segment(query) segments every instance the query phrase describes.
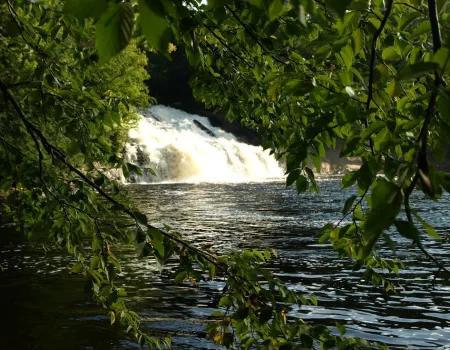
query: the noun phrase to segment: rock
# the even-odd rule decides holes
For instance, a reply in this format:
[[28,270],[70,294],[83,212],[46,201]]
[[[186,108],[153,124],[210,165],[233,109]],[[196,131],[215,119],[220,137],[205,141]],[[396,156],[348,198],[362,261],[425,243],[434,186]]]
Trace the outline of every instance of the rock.
[[194,124],[200,128],[200,129],[204,131],[208,134],[213,137],[216,137],[215,133],[213,132],[205,126],[200,122],[198,120],[194,120]]

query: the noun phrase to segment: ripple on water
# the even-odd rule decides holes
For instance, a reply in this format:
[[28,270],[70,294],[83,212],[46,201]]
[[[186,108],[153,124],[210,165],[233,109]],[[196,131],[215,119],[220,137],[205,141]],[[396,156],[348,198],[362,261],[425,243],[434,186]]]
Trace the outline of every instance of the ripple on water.
[[[127,190],[152,223],[158,224],[165,223],[182,232],[199,246],[210,244],[218,253],[249,247],[263,249],[277,249],[280,259],[267,266],[291,288],[305,295],[315,294],[320,306],[296,308],[290,313],[289,317],[300,317],[313,323],[323,323],[333,326],[336,320],[348,327],[347,334],[385,343],[398,348],[410,347],[420,349],[450,346],[450,287],[438,283],[443,281],[439,276],[433,289],[431,285],[436,269],[410,242],[392,232],[392,238],[399,246],[397,257],[406,263],[407,268],[400,271],[399,281],[403,286],[396,295],[388,295],[364,281],[362,272],[353,272],[351,262],[340,258],[326,245],[317,244],[318,230],[327,222],[338,222],[343,202],[352,194],[341,191],[338,179],[329,180],[321,179],[322,194],[307,194],[297,197],[293,189],[287,189],[279,182],[240,184],[172,184],[127,186]],[[17,315],[30,315],[30,322],[18,316],[12,325],[21,323],[23,331],[11,325],[7,330],[9,339],[27,338],[38,320],[43,326],[35,340],[45,345],[53,338],[55,316],[62,326],[56,329],[61,336],[53,342],[87,348],[131,349],[137,347],[125,334],[109,327],[107,318],[90,303],[80,304],[85,297],[82,291],[84,283],[81,278],[76,289],[67,269],[60,266],[70,266],[71,259],[56,251],[46,255],[31,251],[27,245],[4,245],[0,257],[0,264],[6,269],[5,276],[10,286],[2,285],[2,291],[19,300],[33,300],[39,295],[39,304],[29,308],[19,302],[5,306],[6,311],[14,309]],[[119,282],[127,288],[134,309],[144,318],[143,324],[151,334],[167,334],[173,336],[175,349],[215,349],[219,347],[204,339],[203,325],[222,294],[223,282],[202,283],[199,290],[187,284],[175,287],[169,282],[176,266],[172,262],[160,272],[153,259],[137,260],[131,247],[120,247],[119,255],[125,260]],[[450,225],[449,195],[445,195],[438,206],[415,195],[412,201],[423,218],[436,226],[440,232],[447,232]],[[429,240],[424,242],[428,250],[445,263],[450,266],[450,243]],[[54,294],[43,294],[38,291],[47,290],[48,282],[59,286]],[[384,246],[380,253],[387,256],[392,253]],[[96,332],[85,332],[93,326]],[[47,310],[47,317],[39,310]]]

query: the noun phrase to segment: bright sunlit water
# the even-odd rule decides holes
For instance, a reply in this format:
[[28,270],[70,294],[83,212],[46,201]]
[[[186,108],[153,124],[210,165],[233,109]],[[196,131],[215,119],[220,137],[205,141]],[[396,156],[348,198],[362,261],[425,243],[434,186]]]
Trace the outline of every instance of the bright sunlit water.
[[[401,271],[399,281],[404,288],[394,295],[385,293],[382,289],[373,287],[364,281],[362,272],[352,272],[352,263],[345,259],[339,259],[329,246],[318,244],[318,231],[325,223],[338,221],[343,203],[351,193],[340,191],[340,179],[325,179],[320,181],[322,194],[306,194],[297,196],[292,188],[286,189],[283,182],[244,183],[128,185],[126,189],[141,209],[148,214],[151,223],[167,223],[182,232],[199,246],[212,245],[212,249],[221,252],[244,248],[277,249],[280,259],[271,263],[270,268],[294,289],[307,295],[312,294],[319,300],[319,306],[303,308],[290,313],[288,317],[301,317],[309,322],[334,325],[335,319],[348,327],[348,335],[384,342],[396,348],[450,348],[450,285],[439,276],[434,286],[432,282],[436,268],[409,242],[395,235],[391,237],[400,244],[397,255],[408,267]],[[109,320],[83,291],[84,282],[77,276],[71,275],[67,267],[69,259],[59,252],[44,253],[10,239],[0,255],[0,262],[6,270],[1,276],[1,308],[3,321],[0,330],[0,349],[125,349],[139,347],[117,326],[109,327]],[[160,273],[151,259],[141,260],[136,258],[132,249],[127,247],[114,247],[124,260],[124,270],[118,281],[126,287],[133,307],[144,318],[143,327],[151,334],[165,334],[173,337],[173,348],[195,349],[214,348],[213,344],[204,338],[203,327],[222,294],[222,283],[204,283],[197,289],[188,284],[176,287],[170,283],[172,265]],[[450,199],[447,194],[440,202],[424,201],[420,195],[415,195],[412,202],[422,217],[430,222],[445,239],[450,225]],[[450,266],[450,245],[446,239],[438,242],[426,239],[423,244],[435,256]],[[390,254],[387,249],[382,249],[382,254]]]

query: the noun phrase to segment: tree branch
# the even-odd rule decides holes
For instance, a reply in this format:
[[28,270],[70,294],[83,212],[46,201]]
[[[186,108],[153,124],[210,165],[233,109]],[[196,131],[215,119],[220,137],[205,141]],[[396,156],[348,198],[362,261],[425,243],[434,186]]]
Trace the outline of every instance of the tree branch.
[[[250,36],[266,53],[270,54],[268,49],[264,46],[258,37],[249,29],[248,25],[243,22],[242,21],[236,13],[227,5],[225,7],[235,18],[243,27],[245,30]],[[271,54],[271,57],[280,63],[285,64],[281,59],[276,56]]]
[[[418,157],[418,169],[410,185],[406,191],[404,201],[405,211],[408,221],[413,225],[413,219],[411,213],[411,209],[409,205],[409,198],[415,187],[419,177],[424,185],[428,185],[424,176],[428,177],[427,143],[428,141],[428,128],[434,114],[434,110],[438,93],[438,88],[441,83],[441,79],[437,71],[435,73],[435,85],[427,108],[424,122],[419,137],[421,144]],[[436,52],[442,47],[442,41],[439,26],[436,1],[434,0],[428,0],[429,14],[433,39],[433,51]],[[423,253],[438,266],[438,273],[442,270],[450,274],[450,272],[444,265],[435,258],[427,251],[419,240],[414,240],[414,242]]]
[[[393,6],[393,0],[387,0],[386,9],[384,16],[379,27],[374,35],[372,43],[372,50],[370,58],[369,67],[369,71],[368,94],[366,104],[366,113],[369,111],[371,103],[373,99],[373,91],[374,69],[376,60],[377,52],[377,41],[381,35],[386,25]],[[374,148],[373,141],[369,136],[369,140],[370,148],[373,155],[374,153]],[[367,130],[369,124],[367,118],[363,121]]]
[[419,8],[416,7],[410,4],[403,2],[396,2],[396,5],[402,5],[410,8],[421,13],[426,16],[427,14],[427,13]]
[[382,33],[386,24],[392,9],[394,0],[387,0],[385,13],[380,25],[373,38],[372,45],[372,50],[369,65],[369,73],[368,96],[366,106],[367,111],[369,110],[371,102],[373,98],[373,91],[374,69],[376,59],[377,41]]
[[37,85],[38,88],[41,83],[43,83],[40,81],[23,81],[12,84],[8,84],[10,85],[8,86],[10,89],[23,86],[26,85]]
[[436,0],[428,0],[428,6],[430,21],[433,40],[433,48],[435,53],[438,50],[442,47],[442,42],[439,24],[438,14]]
[[29,121],[8,88],[4,81],[0,79],[0,88],[3,92],[6,100],[9,100],[12,104],[19,117],[22,121],[31,137],[35,140],[37,135],[47,153],[58,160],[65,165],[68,169],[76,174],[92,188],[96,190],[102,197],[119,208],[125,213],[133,219],[136,223],[144,226],[148,229],[156,229],[164,236],[173,241],[200,255],[207,261],[219,268],[222,272],[226,273],[226,270],[219,264],[214,256],[199,249],[182,240],[182,239],[168,232],[145,223],[140,222],[133,211],[117,200],[105,192],[101,187],[97,185],[88,177],[68,161],[66,155],[59,149],[50,143],[38,128],[34,124]]
[[248,67],[253,68],[251,64],[244,58],[238,54],[229,46],[215,33],[213,29],[204,23],[202,25],[206,28],[207,28],[210,33],[227,49],[235,56],[246,64]]

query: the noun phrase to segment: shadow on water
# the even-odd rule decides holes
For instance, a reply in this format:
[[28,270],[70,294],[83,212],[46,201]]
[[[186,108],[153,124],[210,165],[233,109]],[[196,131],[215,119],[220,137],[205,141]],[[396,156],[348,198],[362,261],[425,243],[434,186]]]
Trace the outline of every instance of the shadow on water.
[[[450,287],[439,280],[434,289],[431,284],[436,269],[415,247],[401,238],[393,236],[399,245],[397,256],[407,264],[407,269],[400,271],[399,280],[404,288],[395,295],[389,295],[365,282],[361,272],[353,272],[349,260],[338,258],[328,245],[318,245],[318,231],[325,223],[339,220],[341,206],[350,194],[340,191],[339,179],[321,181],[322,194],[307,194],[299,196],[279,182],[235,184],[169,184],[128,186],[126,190],[154,224],[167,223],[182,232],[199,246],[211,245],[214,250],[220,252],[246,248],[277,249],[280,259],[268,266],[292,288],[301,293],[314,294],[319,302],[319,307],[306,307],[291,312],[290,317],[300,317],[311,322],[324,323],[332,326],[336,320],[348,327],[348,335],[384,342],[394,347],[426,348],[450,346]],[[70,259],[57,252],[44,255],[16,241],[3,245],[0,262],[6,269],[2,276],[0,308],[6,321],[0,329],[0,343],[15,349],[29,348],[34,349],[70,348],[95,349],[123,349],[136,347],[118,327],[111,327],[100,309],[91,303],[83,291],[83,281],[76,276],[71,276],[66,267]],[[150,260],[138,260],[130,247],[120,247],[125,266],[119,280],[128,290],[131,303],[144,319],[143,326],[152,334],[167,334],[173,336],[174,348],[216,348],[204,338],[204,325],[221,295],[223,286],[220,282],[202,283],[199,290],[189,285],[175,286],[168,282],[174,267],[169,264],[161,273]],[[439,233],[446,234],[450,225],[450,196],[445,196],[440,203],[429,203],[417,197],[412,201],[424,219],[435,225]],[[428,250],[448,265],[450,261],[449,244],[445,242],[425,241]]]

